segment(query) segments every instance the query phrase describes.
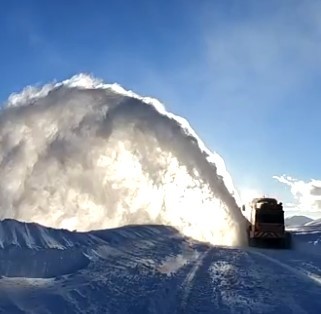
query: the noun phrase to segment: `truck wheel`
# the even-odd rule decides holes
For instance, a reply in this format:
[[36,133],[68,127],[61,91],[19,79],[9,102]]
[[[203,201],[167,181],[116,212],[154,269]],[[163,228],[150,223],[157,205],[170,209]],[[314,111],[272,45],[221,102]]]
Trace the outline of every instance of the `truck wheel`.
[[258,246],[258,242],[257,239],[253,238],[249,238],[249,246],[252,247],[257,247]]
[[284,249],[291,249],[292,247],[292,240],[291,233],[289,232],[285,232],[284,245],[284,247],[283,245]]

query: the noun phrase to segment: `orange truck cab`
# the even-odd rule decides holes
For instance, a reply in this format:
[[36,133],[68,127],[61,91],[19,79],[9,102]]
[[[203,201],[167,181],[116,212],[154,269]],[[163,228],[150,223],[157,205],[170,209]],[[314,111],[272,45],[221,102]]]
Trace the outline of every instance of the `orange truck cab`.
[[276,246],[285,248],[289,247],[290,243],[290,234],[285,231],[283,205],[273,198],[262,197],[262,198],[254,198],[250,204],[251,213],[250,214],[250,223],[247,230],[248,240],[250,246]]

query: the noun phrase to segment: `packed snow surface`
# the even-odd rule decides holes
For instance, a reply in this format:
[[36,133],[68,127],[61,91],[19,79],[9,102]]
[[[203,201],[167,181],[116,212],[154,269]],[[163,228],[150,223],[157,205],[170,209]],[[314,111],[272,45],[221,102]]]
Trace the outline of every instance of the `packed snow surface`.
[[280,250],[215,246],[185,237],[172,227],[156,225],[138,225],[82,233],[51,229],[34,224],[21,223],[13,220],[0,221],[1,230],[13,229],[10,234],[1,235],[3,245],[0,249],[0,313],[22,314],[61,313],[91,313],[136,314],[145,313],[156,314],[160,313],[205,314],[216,313],[237,314],[241,313],[254,314],[286,314],[294,313],[321,314],[321,266],[320,243],[321,233],[293,233],[295,247],[291,250]]
[[63,82],[46,85],[42,87],[28,87],[18,94],[11,95],[0,112],[0,219],[11,218],[29,222],[36,222],[47,226],[81,231],[135,224],[150,223],[171,225],[186,235],[215,244],[238,245],[244,241],[244,219],[238,207],[238,197],[222,158],[217,154],[209,151],[184,119],[167,112],[160,102],[152,98],[142,97],[115,84],[109,85],[89,76],[81,74]]

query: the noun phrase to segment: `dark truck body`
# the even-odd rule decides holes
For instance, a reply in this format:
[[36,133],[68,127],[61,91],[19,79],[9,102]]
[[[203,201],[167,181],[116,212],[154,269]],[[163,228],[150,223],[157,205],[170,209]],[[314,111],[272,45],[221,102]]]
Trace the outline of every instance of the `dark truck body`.
[[272,198],[267,198],[257,198],[252,201],[250,205],[251,209],[250,222],[247,232],[249,245],[252,246],[274,247],[289,248],[291,244],[290,234],[285,231],[284,218],[284,213],[282,203],[278,203],[276,199]]

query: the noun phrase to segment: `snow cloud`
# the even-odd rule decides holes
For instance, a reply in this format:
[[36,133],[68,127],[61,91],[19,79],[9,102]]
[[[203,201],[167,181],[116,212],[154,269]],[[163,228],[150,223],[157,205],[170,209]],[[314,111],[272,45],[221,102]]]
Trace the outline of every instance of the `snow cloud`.
[[67,81],[38,88],[29,87],[20,93],[11,96],[0,114],[0,218],[13,218],[26,221],[34,221],[48,226],[81,230],[87,230],[120,226],[128,224],[153,223],[172,225],[188,236],[218,244],[239,244],[243,238],[243,217],[236,202],[238,198],[230,176],[225,167],[224,160],[217,154],[209,151],[195,133],[186,120],[167,112],[160,102],[151,98],[144,98],[115,84],[109,85],[86,75],[79,75]]

